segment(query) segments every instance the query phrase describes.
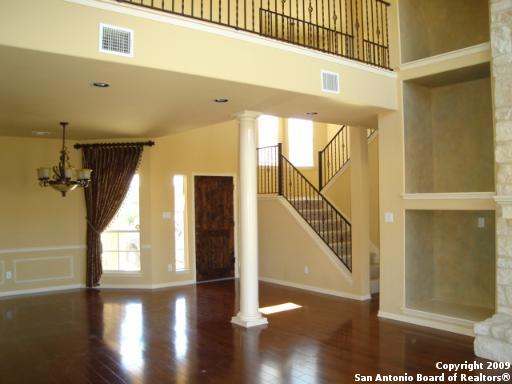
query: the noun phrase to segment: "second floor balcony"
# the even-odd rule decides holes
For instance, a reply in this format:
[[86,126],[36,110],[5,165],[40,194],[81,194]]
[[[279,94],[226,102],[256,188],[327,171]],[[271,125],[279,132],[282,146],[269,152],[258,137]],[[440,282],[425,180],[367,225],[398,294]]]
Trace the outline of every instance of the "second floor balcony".
[[122,3],[126,3],[167,13],[205,21],[289,43],[354,60],[390,70],[389,47],[388,16],[389,3],[382,0],[182,0],[116,0]]

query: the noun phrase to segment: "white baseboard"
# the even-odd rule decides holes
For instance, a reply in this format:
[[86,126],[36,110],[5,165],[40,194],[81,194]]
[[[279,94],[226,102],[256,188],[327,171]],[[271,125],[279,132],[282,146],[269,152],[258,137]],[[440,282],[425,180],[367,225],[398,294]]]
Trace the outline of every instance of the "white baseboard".
[[[148,290],[183,286],[195,284],[195,280],[187,280],[183,281],[155,284],[109,284],[101,285],[98,289],[146,289]],[[86,288],[84,284],[73,284],[71,285],[56,286],[31,289],[24,289],[13,291],[8,291],[0,292],[0,297],[9,297],[14,296],[35,294],[48,293],[70,290]]]
[[449,324],[438,321],[434,319],[420,318],[412,316],[405,314],[398,314],[386,312],[379,310],[378,315],[379,318],[393,320],[412,324],[450,332],[474,337],[473,327],[462,324],[459,325],[455,324]]
[[149,290],[165,288],[176,287],[190,285],[197,283],[193,280],[185,280],[183,281],[174,282],[155,284],[103,284],[98,287],[100,289],[124,289],[128,290],[130,289],[145,290]]
[[272,278],[262,277],[260,275],[259,279],[260,281],[280,285],[295,288],[308,291],[344,298],[360,301],[364,301],[372,299],[370,295],[360,295],[339,291],[332,290],[303,284],[290,282],[282,280]]
[[85,285],[81,284],[74,284],[70,285],[56,286],[40,288],[32,289],[24,289],[13,291],[8,291],[0,292],[0,297],[6,297],[24,295],[47,293],[62,291],[78,289],[85,288]]

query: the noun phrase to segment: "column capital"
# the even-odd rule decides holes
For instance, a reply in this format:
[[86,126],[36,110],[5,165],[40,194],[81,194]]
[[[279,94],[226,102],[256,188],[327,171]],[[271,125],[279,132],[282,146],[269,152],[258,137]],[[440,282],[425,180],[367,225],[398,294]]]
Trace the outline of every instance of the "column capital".
[[512,219],[512,195],[495,195],[494,199],[497,205],[502,207],[502,214],[503,218],[508,219]]
[[235,117],[239,119],[257,119],[261,114],[260,112],[247,110],[243,110],[234,114],[234,118]]

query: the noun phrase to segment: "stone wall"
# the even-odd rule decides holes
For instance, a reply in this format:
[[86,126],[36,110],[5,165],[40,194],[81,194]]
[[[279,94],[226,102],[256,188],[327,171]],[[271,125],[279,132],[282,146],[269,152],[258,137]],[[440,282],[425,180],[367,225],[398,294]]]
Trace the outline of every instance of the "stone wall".
[[496,180],[497,224],[496,230],[497,240],[497,313],[491,318],[475,325],[475,355],[489,359],[512,362],[512,0],[490,0],[491,20],[492,65],[494,85],[494,99],[496,132],[495,157],[497,176]]
[[498,313],[505,313],[512,314],[512,217],[510,217],[508,204],[512,203],[508,199],[512,194],[512,0],[491,0],[491,23],[492,65],[494,81],[494,93],[496,136],[496,145],[495,156],[497,176],[496,181],[496,187],[498,207],[497,212],[497,285]]

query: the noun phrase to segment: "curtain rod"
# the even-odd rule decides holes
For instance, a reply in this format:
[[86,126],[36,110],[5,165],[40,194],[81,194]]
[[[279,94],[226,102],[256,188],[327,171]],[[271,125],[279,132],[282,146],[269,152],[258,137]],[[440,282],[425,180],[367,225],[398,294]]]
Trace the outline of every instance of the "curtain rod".
[[155,145],[155,141],[147,141],[145,142],[135,142],[115,143],[117,142],[109,143],[100,143],[82,144],[78,143],[74,145],[74,148],[77,149],[91,147],[118,147],[139,146],[151,146]]

